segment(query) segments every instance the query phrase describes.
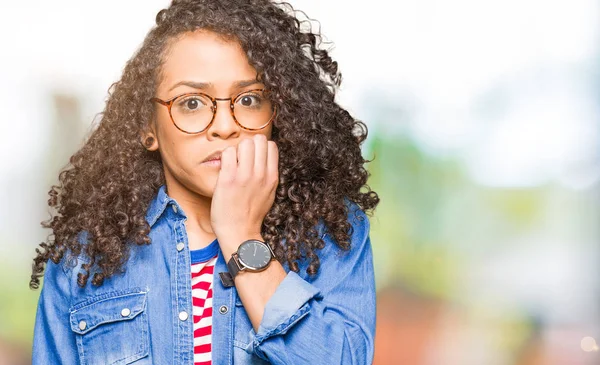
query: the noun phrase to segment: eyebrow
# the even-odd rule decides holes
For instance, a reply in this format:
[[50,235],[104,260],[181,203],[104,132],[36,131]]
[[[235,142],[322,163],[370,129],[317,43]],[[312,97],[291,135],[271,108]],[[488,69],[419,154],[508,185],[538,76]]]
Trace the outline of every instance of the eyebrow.
[[[169,90],[170,91],[180,86],[186,86],[197,89],[206,89],[214,87],[212,83],[189,81],[184,80],[179,82],[172,86]],[[261,82],[255,79],[253,80],[243,80],[235,82],[233,85],[236,88],[242,88],[257,84]]]

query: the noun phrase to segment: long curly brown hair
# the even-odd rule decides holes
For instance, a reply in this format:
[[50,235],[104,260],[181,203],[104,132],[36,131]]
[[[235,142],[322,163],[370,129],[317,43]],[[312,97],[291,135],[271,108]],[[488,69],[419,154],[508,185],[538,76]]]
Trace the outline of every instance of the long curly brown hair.
[[[179,35],[200,29],[209,30],[239,42],[279,111],[273,126],[272,139],[278,146],[280,155],[279,182],[274,203],[263,222],[262,233],[280,261],[298,273],[300,260],[308,259],[307,274],[317,274],[320,265],[317,251],[325,245],[315,226],[322,220],[328,233],[343,250],[350,249],[351,226],[347,220],[348,208],[345,197],[370,214],[380,200],[367,184],[368,175],[360,147],[368,134],[365,124],[355,119],[333,99],[342,80],[337,64],[322,46],[321,34],[312,32],[312,20],[298,20],[297,13],[289,3],[273,3],[268,0],[176,0],[156,15],[156,24],[149,32],[140,48],[127,63],[120,80],[110,87],[108,100],[100,122],[81,149],[70,158],[69,163],[59,174],[59,184],[51,186],[48,203],[52,212],[50,219],[42,222],[43,228],[52,228],[52,233],[37,247],[29,287],[37,290],[48,258],[58,265],[66,252],[74,258],[84,252],[89,261],[82,265],[83,272],[78,273],[78,286],[85,287],[93,267],[92,284],[98,286],[114,274],[122,271],[129,258],[128,245],[150,245],[150,228],[145,218],[147,207],[165,180],[160,154],[145,149],[140,139],[154,117],[154,107],[148,100],[153,96],[161,77],[160,70],[169,46]],[[80,232],[87,232],[87,244],[82,244],[79,239]]]

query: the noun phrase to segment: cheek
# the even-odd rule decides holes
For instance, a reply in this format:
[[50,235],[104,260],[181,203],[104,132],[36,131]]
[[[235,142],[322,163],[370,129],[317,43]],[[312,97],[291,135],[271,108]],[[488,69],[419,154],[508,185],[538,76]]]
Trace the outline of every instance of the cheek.
[[188,174],[197,174],[199,170],[199,166],[201,159],[202,161],[201,154],[191,141],[183,139],[170,139],[167,143],[162,152],[164,156],[163,161],[166,160],[172,168],[179,171],[183,171]]
[[262,131],[260,132],[263,134],[267,137],[268,140],[271,140],[272,138],[272,124],[271,124]]
[[163,123],[163,129],[159,133],[159,147],[164,167],[168,173],[192,190],[205,195],[209,193],[214,187],[218,175],[219,169],[214,167],[209,167],[201,165],[201,161],[210,151],[203,136],[193,135],[188,135],[179,131],[174,127],[166,129]]
[[163,162],[167,164],[172,170],[177,171],[183,170],[187,171],[193,169],[194,166],[197,165],[200,154],[197,146],[197,141],[194,141],[195,136],[190,136],[181,132],[174,127],[167,114],[166,118],[159,117],[158,121],[159,127],[158,135],[159,141],[159,148]]

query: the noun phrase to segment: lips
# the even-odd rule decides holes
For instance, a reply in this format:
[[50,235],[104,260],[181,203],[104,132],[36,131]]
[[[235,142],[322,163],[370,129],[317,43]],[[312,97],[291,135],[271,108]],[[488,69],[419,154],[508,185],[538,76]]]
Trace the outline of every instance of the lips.
[[222,152],[220,149],[219,151],[215,151],[215,152],[211,154],[202,161],[204,164],[204,162],[215,161],[219,160],[220,162]]

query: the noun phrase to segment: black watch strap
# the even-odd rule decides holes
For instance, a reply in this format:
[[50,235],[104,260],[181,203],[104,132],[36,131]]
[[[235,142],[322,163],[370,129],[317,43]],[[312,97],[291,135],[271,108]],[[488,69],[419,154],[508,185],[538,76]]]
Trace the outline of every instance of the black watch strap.
[[220,272],[219,275],[222,285],[227,288],[235,286],[233,279],[229,273],[230,272]]
[[227,265],[228,272],[220,272],[219,275],[221,282],[222,283],[224,287],[235,287],[234,278],[240,270],[236,262],[234,262],[234,256],[232,256],[228,262]]
[[233,278],[237,275],[240,270],[240,269],[237,263],[237,259],[236,255],[232,255],[232,256],[228,262],[227,265],[228,271],[231,277]]

